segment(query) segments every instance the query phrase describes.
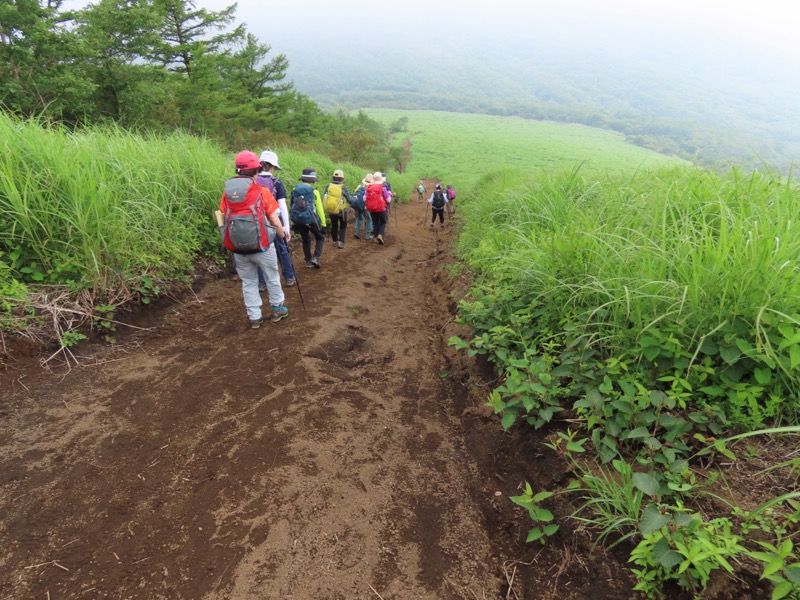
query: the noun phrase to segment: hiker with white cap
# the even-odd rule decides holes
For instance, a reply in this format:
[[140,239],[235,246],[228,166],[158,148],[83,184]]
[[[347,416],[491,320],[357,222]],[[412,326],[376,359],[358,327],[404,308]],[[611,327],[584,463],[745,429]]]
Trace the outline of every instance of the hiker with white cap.
[[372,183],[373,173],[368,173],[364,178],[354,193],[355,202],[354,207],[356,213],[354,238],[360,239],[360,231],[362,222],[364,223],[365,237],[366,241],[372,239],[371,235],[372,229],[372,220],[370,212],[366,209],[365,196],[367,187]]
[[[264,271],[271,310],[271,321],[276,322],[288,316],[288,308],[283,305],[284,295],[280,282],[274,237],[285,237],[289,240],[277,215],[278,205],[270,191],[253,181],[261,168],[258,155],[249,151],[242,151],[235,158],[236,176],[226,181],[219,209],[224,216],[223,240],[225,247],[233,253],[235,266],[242,283],[243,298],[251,328],[258,329],[264,319],[261,308],[263,303],[258,288],[258,269]],[[268,228],[267,222],[273,226]]]
[[331,183],[327,184],[323,192],[323,205],[330,224],[330,231],[333,243],[338,249],[343,249],[345,245],[345,240],[347,224],[347,207],[354,205],[354,200],[349,190],[344,182],[344,174],[342,170],[338,169],[333,172]]
[[446,195],[442,188],[441,183],[436,183],[435,190],[427,202],[431,204],[432,212],[432,218],[428,228],[433,228],[437,216],[439,216],[441,229],[445,227],[444,216],[445,208],[448,204],[448,200]]
[[372,231],[372,235],[378,244],[385,244],[385,232],[387,221],[387,208],[391,202],[391,194],[389,190],[384,187],[384,179],[381,172],[374,172],[372,182],[366,189],[366,208],[371,214],[373,224]]
[[[312,186],[317,180],[316,170],[310,168],[304,168],[300,178],[301,182],[291,191],[289,216],[296,230],[301,235],[306,267],[320,269],[320,259],[323,250],[325,237],[323,230],[327,224],[326,217],[319,192]],[[313,256],[311,250],[311,235],[315,237],[315,244]]]
[[[278,215],[286,232],[290,232],[290,222],[286,199],[287,194],[285,186],[280,178],[276,176],[276,171],[282,170],[278,163],[278,156],[274,151],[265,150],[260,157],[261,171],[256,178],[255,182],[271,190],[279,206],[279,211]],[[288,246],[282,238],[277,238],[276,243],[278,257],[286,286],[293,286],[296,282],[296,275],[292,264]],[[259,270],[259,289],[265,292],[266,286],[262,272]]]

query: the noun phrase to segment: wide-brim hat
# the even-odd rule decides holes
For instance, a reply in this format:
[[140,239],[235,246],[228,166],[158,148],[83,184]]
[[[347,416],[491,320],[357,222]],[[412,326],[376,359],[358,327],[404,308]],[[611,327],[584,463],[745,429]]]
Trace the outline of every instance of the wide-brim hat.
[[276,153],[272,151],[266,150],[260,155],[260,162],[264,163],[268,163],[274,166],[279,170],[282,170],[278,163],[278,157]]
[[381,173],[382,172],[375,172],[373,175],[372,183],[383,184],[385,180]]
[[317,175],[315,170],[311,168],[304,168],[301,176],[299,180],[306,182],[317,182]]
[[344,179],[344,174],[342,170],[338,169],[333,172],[332,178],[337,179]]
[[364,178],[362,181],[362,185],[366,187],[367,186],[373,183],[373,175],[372,173],[368,173]]

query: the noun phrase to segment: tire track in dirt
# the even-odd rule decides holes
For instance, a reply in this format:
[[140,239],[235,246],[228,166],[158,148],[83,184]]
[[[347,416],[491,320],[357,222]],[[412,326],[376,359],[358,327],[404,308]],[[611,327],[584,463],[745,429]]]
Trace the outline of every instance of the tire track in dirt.
[[[239,283],[232,278],[213,281],[159,319],[154,331],[133,334],[118,347],[101,350],[94,358],[104,362],[75,369],[67,375],[30,370],[7,370],[2,377],[5,404],[1,430],[0,487],[1,597],[18,598],[199,598],[236,600],[258,598],[392,598],[397,599],[498,598],[501,594],[499,559],[487,532],[475,468],[451,409],[453,388],[441,378],[440,324],[447,319],[449,299],[437,283],[450,234],[429,233],[421,224],[422,206],[414,203],[392,213],[387,246],[349,238],[343,251],[327,245],[320,269],[299,273],[307,310],[302,311],[295,290],[286,289],[291,317],[253,332],[247,328]],[[297,246],[294,263],[304,264]]]

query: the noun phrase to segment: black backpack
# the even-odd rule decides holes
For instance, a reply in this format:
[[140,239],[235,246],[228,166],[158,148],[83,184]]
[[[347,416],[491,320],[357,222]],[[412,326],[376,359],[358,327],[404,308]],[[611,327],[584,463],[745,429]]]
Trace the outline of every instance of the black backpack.
[[440,189],[434,192],[432,204],[432,208],[439,210],[444,208],[446,203],[444,194]]

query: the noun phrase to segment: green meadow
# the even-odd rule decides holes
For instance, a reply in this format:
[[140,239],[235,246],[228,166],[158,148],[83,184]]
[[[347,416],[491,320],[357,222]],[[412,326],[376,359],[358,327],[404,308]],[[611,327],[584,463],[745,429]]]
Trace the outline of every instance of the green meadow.
[[409,139],[413,157],[406,171],[428,178],[436,178],[468,187],[473,186],[483,174],[514,167],[533,172],[570,171],[580,164],[580,172],[594,175],[611,174],[631,174],[638,170],[685,162],[628,143],[621,134],[579,125],[529,120],[519,118],[422,110],[364,109],[369,116],[389,126],[404,118],[408,120],[407,130],[395,134],[398,140]]

